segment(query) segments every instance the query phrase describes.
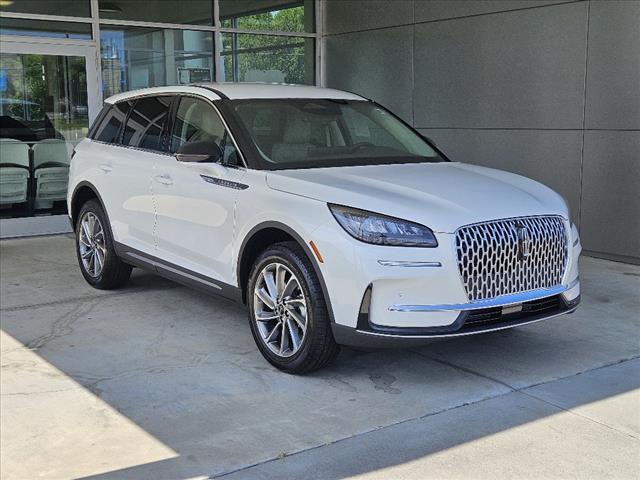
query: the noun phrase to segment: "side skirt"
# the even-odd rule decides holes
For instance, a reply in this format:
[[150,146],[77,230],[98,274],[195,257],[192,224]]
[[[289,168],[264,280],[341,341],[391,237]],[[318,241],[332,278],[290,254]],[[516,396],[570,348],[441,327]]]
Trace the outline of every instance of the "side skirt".
[[211,293],[233,301],[242,304],[242,293],[241,289],[235,286],[227,284],[181,267],[127,246],[118,242],[114,242],[116,253],[121,260],[132,265],[157,274],[168,279],[184,285],[207,293]]

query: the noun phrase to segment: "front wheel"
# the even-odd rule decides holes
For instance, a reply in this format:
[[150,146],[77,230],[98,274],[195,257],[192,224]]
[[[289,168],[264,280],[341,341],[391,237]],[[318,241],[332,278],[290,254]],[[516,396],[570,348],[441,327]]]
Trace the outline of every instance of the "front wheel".
[[247,292],[247,299],[251,329],[257,345],[262,354],[271,364],[288,373],[306,373],[323,367],[335,358],[340,350],[333,337],[327,306],[318,278],[309,259],[299,245],[293,242],[284,242],[270,247],[256,260],[251,273]]

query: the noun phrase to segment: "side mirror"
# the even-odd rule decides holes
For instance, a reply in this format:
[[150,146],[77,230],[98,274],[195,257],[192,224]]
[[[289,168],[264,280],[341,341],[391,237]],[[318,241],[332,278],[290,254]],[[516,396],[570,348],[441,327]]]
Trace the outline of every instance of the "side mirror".
[[178,161],[183,162],[218,163],[221,160],[223,153],[220,147],[213,141],[202,141],[198,142],[185,143],[181,146],[175,156]]
[[234,147],[233,151],[228,155],[228,156],[225,162],[224,163],[229,166],[236,167],[240,166],[241,164],[238,154]]

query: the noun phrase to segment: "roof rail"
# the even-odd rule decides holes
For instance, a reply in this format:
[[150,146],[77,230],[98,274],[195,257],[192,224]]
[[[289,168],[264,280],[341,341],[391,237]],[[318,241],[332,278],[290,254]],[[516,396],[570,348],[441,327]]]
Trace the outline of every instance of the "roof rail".
[[222,99],[228,99],[230,98],[219,90],[212,87],[206,84],[193,84],[193,86],[195,86],[209,90],[216,94]]

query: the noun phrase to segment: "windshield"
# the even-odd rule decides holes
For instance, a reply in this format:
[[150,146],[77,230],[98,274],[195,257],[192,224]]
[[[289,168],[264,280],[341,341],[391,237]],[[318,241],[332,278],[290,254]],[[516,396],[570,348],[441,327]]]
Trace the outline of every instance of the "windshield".
[[422,137],[392,114],[373,102],[320,99],[263,99],[257,100],[233,100],[228,102],[232,114],[240,125],[259,159],[262,168],[271,170],[383,164],[434,162],[444,161],[443,157]]

